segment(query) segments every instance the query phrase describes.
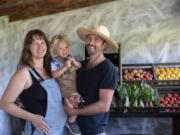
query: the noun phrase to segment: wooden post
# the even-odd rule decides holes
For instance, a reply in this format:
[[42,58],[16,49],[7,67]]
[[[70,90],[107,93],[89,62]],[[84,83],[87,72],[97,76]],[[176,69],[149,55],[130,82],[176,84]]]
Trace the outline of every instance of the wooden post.
[[86,58],[85,49],[85,45],[83,45],[83,60],[87,59]]
[[122,55],[121,48],[122,50],[121,45],[119,42],[118,46],[119,45],[118,51],[119,55],[119,81],[121,85],[122,83],[122,58],[121,60]]

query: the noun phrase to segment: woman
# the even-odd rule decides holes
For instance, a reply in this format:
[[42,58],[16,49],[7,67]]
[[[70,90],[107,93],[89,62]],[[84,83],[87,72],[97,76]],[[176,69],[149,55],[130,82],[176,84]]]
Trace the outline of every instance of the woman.
[[[41,30],[32,30],[27,33],[24,41],[24,45],[21,56],[19,64],[20,65],[18,69],[12,77],[9,83],[1,100],[0,105],[1,108],[10,114],[15,116],[26,120],[25,130],[24,128],[25,135],[41,135],[45,134],[54,135],[65,135],[64,128],[67,117],[64,111],[62,103],[62,99],[60,91],[57,82],[51,78],[50,63],[52,59],[51,58],[50,53],[49,44],[45,35]],[[15,102],[18,96],[23,104],[24,110],[16,105]]]

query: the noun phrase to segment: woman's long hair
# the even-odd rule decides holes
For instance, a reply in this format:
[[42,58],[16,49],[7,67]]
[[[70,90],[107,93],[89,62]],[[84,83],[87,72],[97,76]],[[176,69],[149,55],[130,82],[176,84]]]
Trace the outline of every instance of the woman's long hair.
[[32,43],[34,41],[34,37],[37,37],[41,39],[44,39],[46,43],[47,47],[47,51],[44,57],[44,67],[48,75],[51,77],[51,74],[50,63],[52,59],[50,52],[50,48],[49,43],[45,34],[45,33],[38,29],[34,29],[34,30],[29,31],[26,36],[24,41],[22,53],[20,59],[18,66],[20,65],[24,65],[33,66],[32,59],[32,55],[30,51],[30,47],[29,47]]

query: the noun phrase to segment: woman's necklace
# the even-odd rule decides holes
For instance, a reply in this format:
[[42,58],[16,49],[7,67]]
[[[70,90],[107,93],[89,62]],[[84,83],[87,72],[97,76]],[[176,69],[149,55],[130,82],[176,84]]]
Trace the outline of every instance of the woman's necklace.
[[46,72],[44,68],[45,67],[40,67],[34,66],[34,68],[36,71],[36,73],[37,71],[39,75],[44,79],[48,79],[49,77]]

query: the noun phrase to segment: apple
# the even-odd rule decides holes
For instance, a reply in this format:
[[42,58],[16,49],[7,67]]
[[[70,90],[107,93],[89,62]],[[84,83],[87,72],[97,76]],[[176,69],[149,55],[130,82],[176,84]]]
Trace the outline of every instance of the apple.
[[160,106],[165,107],[165,105],[164,104],[160,104]]
[[169,101],[171,99],[168,97],[163,98],[167,101]]
[[123,75],[123,79],[125,80],[129,80],[127,78],[129,77],[127,75]]
[[174,93],[173,96],[174,97],[178,97],[178,94]]
[[151,75],[151,73],[149,72],[147,72],[147,75]]
[[134,72],[129,73],[132,74],[130,75],[134,77],[135,75],[135,73]]
[[138,73],[142,73],[144,71],[142,69],[138,69]]
[[170,109],[165,109],[165,112],[170,112]]
[[140,73],[137,73],[136,76],[139,77],[141,76]]
[[138,73],[136,69],[133,69],[133,73]]
[[128,72],[128,70],[126,69],[122,71],[124,72],[122,73],[127,74]]
[[131,69],[129,69],[128,72],[130,73],[134,70]]
[[167,92],[166,97],[172,97],[172,94],[168,93]]
[[176,112],[176,109],[172,109],[172,112]]
[[147,79],[147,75],[143,75],[143,79]]
[[153,77],[153,74],[150,75],[153,80],[154,75]]
[[178,104],[174,103],[173,105],[174,107],[178,107]]
[[169,100],[168,102],[171,106],[175,103],[174,102],[173,100]]
[[160,102],[162,102],[164,101],[164,98],[160,97],[159,101],[160,99]]

